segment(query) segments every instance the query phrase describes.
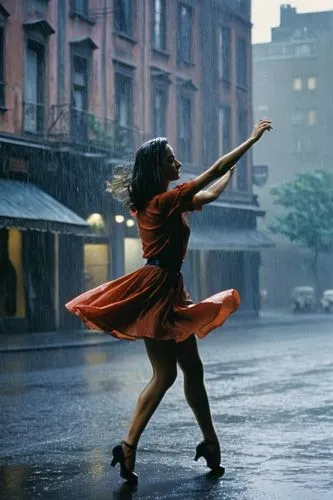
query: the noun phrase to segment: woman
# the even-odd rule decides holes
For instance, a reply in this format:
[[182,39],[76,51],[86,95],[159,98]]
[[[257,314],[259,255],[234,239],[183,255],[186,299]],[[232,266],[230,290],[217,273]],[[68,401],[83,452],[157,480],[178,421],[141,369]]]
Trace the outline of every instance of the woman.
[[[80,317],[88,327],[101,330],[117,338],[131,340],[143,338],[153,372],[152,378],[139,397],[133,418],[124,441],[113,449],[112,467],[120,463],[120,476],[132,483],[137,483],[137,476],[134,472],[136,448],[142,433],[166,392],[173,384],[177,375],[177,363],[183,372],[185,396],[194,413],[203,435],[203,440],[196,448],[195,461],[204,456],[210,469],[215,470],[220,468],[220,445],[212,420],[203,375],[203,367],[198,352],[195,334],[201,338],[223,323],[239,306],[240,300],[237,290],[229,290],[218,293],[197,304],[193,303],[184,288],[180,270],[186,251],[190,230],[184,213],[200,209],[204,205],[216,200],[230,181],[236,163],[254,143],[258,141],[266,130],[271,130],[271,121],[261,120],[254,129],[249,139],[234,150],[216,161],[210,168],[193,180],[168,191],[169,183],[178,179],[181,165],[166,139],[158,138],[149,141],[139,147],[127,191],[130,206],[136,213],[138,230],[142,241],[143,257],[147,259],[147,264],[132,273],[88,291],[66,304],[67,309]],[[123,191],[123,183],[117,177],[110,187],[114,195]]]

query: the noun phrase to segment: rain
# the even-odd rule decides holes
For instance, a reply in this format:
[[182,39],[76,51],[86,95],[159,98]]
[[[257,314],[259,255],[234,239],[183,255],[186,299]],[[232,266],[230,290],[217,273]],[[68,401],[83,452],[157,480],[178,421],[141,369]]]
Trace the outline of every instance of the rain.
[[[0,0],[0,425],[0,500],[49,499],[175,499],[284,499],[327,500],[333,497],[332,465],[333,379],[332,347],[333,317],[333,184],[331,131],[333,71],[332,54],[333,0],[289,0],[180,0]],[[128,201],[136,152],[144,142],[166,137],[180,165],[178,179],[172,178],[168,189],[191,182],[239,145],[248,143],[222,193],[202,206],[192,204],[183,217],[191,232],[181,270],[188,308],[181,320],[185,325],[192,307],[217,307],[223,291],[237,290],[241,303],[212,326],[209,335],[200,339],[201,324],[196,331],[212,416],[221,447],[223,472],[209,471],[203,458],[193,461],[197,445],[202,439],[200,428],[184,396],[182,371],[179,366],[176,382],[169,389],[138,442],[135,471],[140,479],[135,487],[119,478],[119,466],[111,469],[112,449],[126,434],[138,397],[153,373],[142,341],[119,340],[118,325],[105,333],[72,313],[64,306],[82,293],[114,286],[114,281],[141,271],[147,263],[139,232],[140,217]],[[272,124],[258,139],[255,127],[259,120],[271,120]],[[209,196],[214,188],[211,182],[204,188]]]

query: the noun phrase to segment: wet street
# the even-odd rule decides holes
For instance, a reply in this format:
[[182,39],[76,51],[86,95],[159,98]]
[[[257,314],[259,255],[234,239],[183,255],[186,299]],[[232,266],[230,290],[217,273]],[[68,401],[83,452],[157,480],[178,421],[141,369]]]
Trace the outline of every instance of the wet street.
[[117,470],[110,467],[110,448],[123,437],[138,394],[150,376],[150,368],[145,356],[143,343],[116,342],[93,347],[1,354],[0,394],[1,416],[0,458],[1,474],[1,499],[11,500],[30,499],[177,499],[274,500],[327,500],[333,498],[333,362],[332,353],[333,321],[328,319],[315,325],[274,326],[247,330],[234,328],[217,331],[198,344],[206,369],[206,379],[213,415],[221,441],[226,472],[224,478],[213,478],[209,476],[203,462],[193,462],[195,447],[201,437],[194,418],[183,397],[181,372],[176,383],[168,393],[143,436],[137,454],[138,489],[132,492],[123,486]]

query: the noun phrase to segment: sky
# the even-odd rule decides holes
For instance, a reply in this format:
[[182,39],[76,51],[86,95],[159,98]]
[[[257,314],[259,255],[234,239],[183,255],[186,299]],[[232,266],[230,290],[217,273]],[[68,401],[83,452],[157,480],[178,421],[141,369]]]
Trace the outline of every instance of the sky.
[[280,5],[284,3],[289,4],[296,8],[299,13],[305,12],[318,11],[333,10],[333,0],[256,0],[252,0],[252,15],[253,31],[252,33],[253,43],[261,43],[270,41],[270,27],[279,25],[280,17]]

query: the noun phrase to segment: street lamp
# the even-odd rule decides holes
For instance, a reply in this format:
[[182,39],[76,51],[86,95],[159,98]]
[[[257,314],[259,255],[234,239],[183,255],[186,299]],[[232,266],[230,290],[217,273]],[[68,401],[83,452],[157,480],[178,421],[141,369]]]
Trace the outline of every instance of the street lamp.
[[123,215],[115,215],[115,221],[120,224],[124,222],[125,218]]
[[133,227],[135,224],[134,220],[132,219],[128,219],[126,222],[127,227]]

